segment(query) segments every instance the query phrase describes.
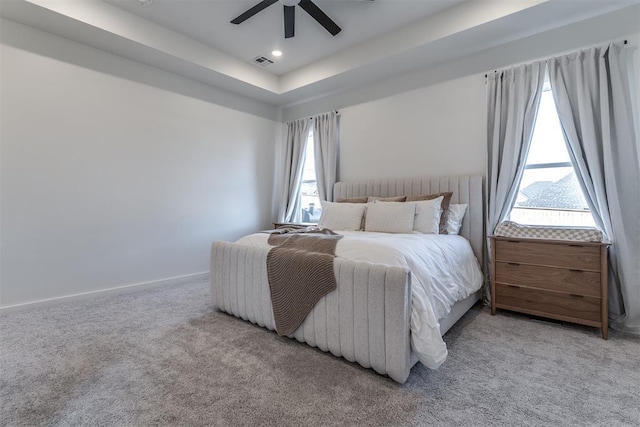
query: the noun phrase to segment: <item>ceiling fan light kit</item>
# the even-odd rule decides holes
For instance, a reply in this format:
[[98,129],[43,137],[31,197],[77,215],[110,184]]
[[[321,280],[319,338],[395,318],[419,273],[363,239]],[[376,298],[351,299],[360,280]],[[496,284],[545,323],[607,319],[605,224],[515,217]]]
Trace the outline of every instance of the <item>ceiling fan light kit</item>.
[[283,5],[284,21],[284,38],[292,38],[295,34],[295,7],[298,6],[304,10],[333,36],[337,35],[342,29],[328,16],[311,0],[263,0],[258,3],[231,21],[231,23],[238,25],[270,6],[278,2]]

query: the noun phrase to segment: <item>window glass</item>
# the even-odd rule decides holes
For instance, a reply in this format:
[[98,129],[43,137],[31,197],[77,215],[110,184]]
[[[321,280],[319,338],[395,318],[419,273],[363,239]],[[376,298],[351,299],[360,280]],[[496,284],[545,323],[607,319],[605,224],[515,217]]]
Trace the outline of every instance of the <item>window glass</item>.
[[596,226],[579,184],[567,150],[552,93],[548,85],[542,95],[531,145],[515,205],[510,214],[509,219],[522,224],[566,226]]
[[559,162],[570,162],[570,158],[567,150],[555,104],[551,90],[544,90],[542,94],[533,136],[526,164],[556,163]]
[[317,186],[317,179],[315,166],[313,130],[312,128],[307,139],[301,188],[301,221],[305,223],[317,223],[321,214],[321,206]]

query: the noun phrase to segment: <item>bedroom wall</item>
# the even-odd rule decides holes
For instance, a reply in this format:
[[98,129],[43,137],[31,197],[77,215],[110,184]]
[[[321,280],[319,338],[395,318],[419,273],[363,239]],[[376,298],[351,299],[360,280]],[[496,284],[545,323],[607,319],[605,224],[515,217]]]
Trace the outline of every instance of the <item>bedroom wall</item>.
[[[376,83],[285,108],[282,112],[284,122],[337,108],[342,114],[341,125],[340,180],[348,180],[426,175],[484,174],[486,158],[486,88],[484,74],[493,70],[566,53],[579,49],[616,40],[628,39],[631,46],[639,46],[640,5],[512,42],[472,55]],[[640,52],[635,52],[636,70],[640,70],[638,63]],[[635,93],[640,104],[640,90]]]
[[[391,178],[426,175],[484,174],[486,169],[486,86],[483,73],[455,79],[340,109],[342,115],[341,124],[340,180],[368,179],[372,177]],[[634,58],[637,84],[634,89],[634,101],[640,107],[640,52],[635,51]],[[640,46],[640,33],[623,36],[631,46]]]
[[403,93],[390,97],[341,109],[341,125],[340,180],[368,179],[372,177],[389,178],[428,175],[446,175],[483,174],[485,167],[486,115],[484,78],[472,76]]
[[[231,95],[211,92],[203,85],[197,97],[159,88],[163,86],[188,88],[193,84],[154,69],[3,20],[1,51],[1,118],[0,303],[3,307],[207,272],[210,243],[215,239],[232,239],[267,226],[272,219],[274,150],[279,123],[271,119],[216,104],[216,99],[229,100]],[[109,75],[79,64],[104,63]],[[125,76],[147,76],[154,86],[141,84]],[[232,100],[237,104],[260,110],[241,99]]]

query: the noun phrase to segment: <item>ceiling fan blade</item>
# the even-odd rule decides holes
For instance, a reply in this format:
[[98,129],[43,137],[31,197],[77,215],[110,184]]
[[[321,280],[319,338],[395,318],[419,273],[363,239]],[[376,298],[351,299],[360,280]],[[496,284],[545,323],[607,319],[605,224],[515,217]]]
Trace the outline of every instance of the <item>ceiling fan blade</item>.
[[330,33],[334,36],[338,34],[342,29],[319,8],[310,0],[300,0],[299,6],[302,8],[321,25]]
[[284,38],[290,38],[294,37],[295,31],[295,6],[288,6],[284,5]]
[[230,22],[234,24],[239,24],[250,18],[256,14],[263,10],[269,6],[277,2],[279,0],[263,0],[234,19]]

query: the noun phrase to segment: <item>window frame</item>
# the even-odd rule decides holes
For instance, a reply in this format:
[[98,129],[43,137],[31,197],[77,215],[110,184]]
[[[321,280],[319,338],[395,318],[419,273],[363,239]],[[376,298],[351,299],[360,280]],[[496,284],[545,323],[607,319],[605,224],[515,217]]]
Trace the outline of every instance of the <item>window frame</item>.
[[524,169],[545,169],[549,168],[574,167],[573,163],[571,161],[567,162],[563,162],[545,163],[540,163],[525,165]]
[[[319,201],[315,205],[315,210],[321,213],[322,209],[321,201],[317,192],[317,187],[318,179],[317,172],[315,168],[315,150],[314,129],[311,125],[305,144],[305,154],[303,160],[303,172],[300,181],[300,188],[298,196],[300,201],[299,206],[299,217],[301,222],[307,224],[317,224],[317,221],[303,222],[304,216],[303,211],[307,208],[303,206],[302,201],[303,197],[315,197]],[[309,148],[313,153],[313,170],[315,175],[314,180],[304,179],[304,171],[308,158],[308,152]],[[315,195],[303,194],[303,188],[305,184],[315,183],[316,192]]]
[[[518,206],[515,200],[507,218],[512,218],[512,212],[536,211],[540,212],[538,219],[532,217],[528,218],[534,222],[527,222],[522,224],[529,225],[540,225],[544,227],[543,212],[551,212],[555,211],[559,213],[574,214],[579,215],[588,212],[591,218],[592,225],[584,225],[588,227],[595,227],[595,220],[588,205],[586,209],[578,209],[551,207],[540,207]],[[571,168],[576,174],[576,168],[570,154],[564,134],[561,134],[561,143],[565,144],[565,148],[569,157],[569,161],[553,162],[542,162],[527,164],[530,153],[527,153],[527,157],[523,169],[523,174],[528,170],[538,170],[542,169],[553,170],[559,168]],[[548,92],[553,93],[550,84],[547,79],[542,92]],[[574,227],[575,225],[570,222],[559,226]],[[559,120],[559,114],[554,100],[554,106],[555,112]],[[520,193],[522,186],[522,180],[517,191]],[[538,123],[538,118],[536,118],[535,127]],[[555,226],[557,225],[547,224],[550,226]],[[578,216],[574,219],[578,221]]]

